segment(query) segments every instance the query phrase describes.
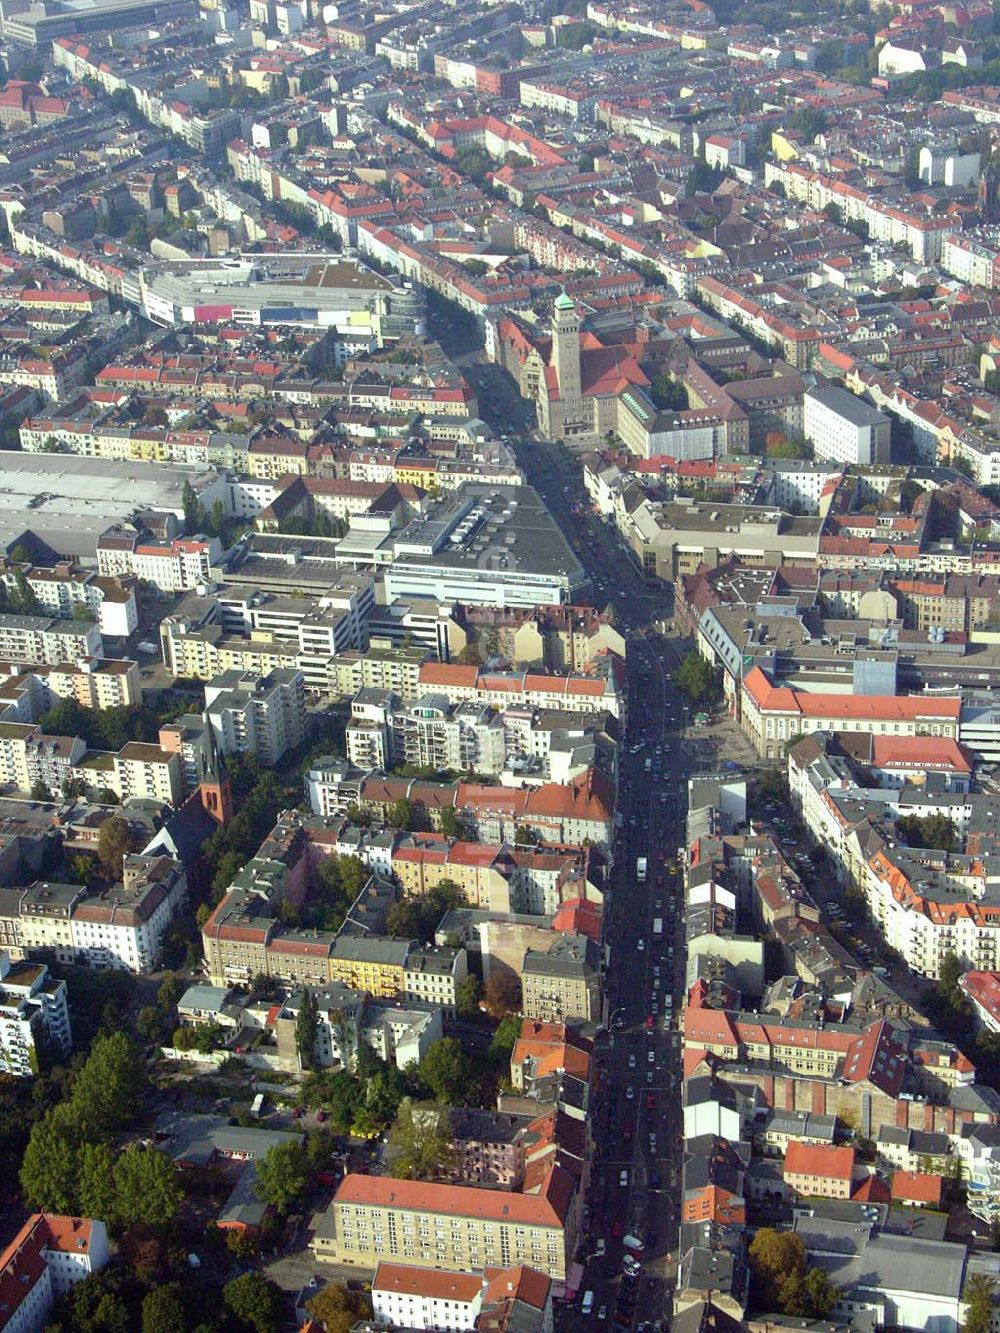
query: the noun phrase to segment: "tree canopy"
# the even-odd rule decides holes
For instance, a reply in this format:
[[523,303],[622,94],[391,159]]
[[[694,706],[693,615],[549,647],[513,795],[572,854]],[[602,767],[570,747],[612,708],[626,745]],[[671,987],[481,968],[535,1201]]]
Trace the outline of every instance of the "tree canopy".
[[840,1293],[823,1269],[808,1269],[805,1242],[795,1233],[762,1226],[757,1232],[749,1248],[751,1275],[755,1303],[761,1310],[778,1311],[794,1317],[825,1319],[831,1313]]
[[402,1099],[396,1118],[389,1131],[386,1142],[386,1159],[391,1175],[399,1179],[433,1179],[439,1170],[447,1169],[454,1159],[454,1149],[450,1114],[447,1106],[439,1103],[416,1102],[409,1097]]
[[117,816],[113,816],[103,821],[99,831],[97,848],[99,861],[108,878],[115,882],[122,879],[124,858],[131,852],[137,849],[138,843],[124,818]]
[[696,650],[691,650],[685,657],[673,673],[672,678],[674,683],[694,706],[713,703],[719,696],[720,692],[719,672]]
[[370,1319],[372,1312],[370,1296],[363,1292],[350,1290],[342,1283],[332,1281],[306,1303],[311,1316],[323,1325],[327,1333],[350,1333],[350,1329],[361,1320]]
[[306,1149],[293,1141],[272,1146],[266,1155],[257,1165],[257,1193],[262,1200],[272,1205],[281,1213],[288,1213],[306,1192],[309,1176]]
[[979,1273],[969,1276],[962,1294],[966,1309],[961,1328],[963,1333],[989,1333],[992,1325],[995,1282],[986,1274]]
[[405,898],[393,904],[387,912],[386,927],[389,934],[399,938],[416,938],[426,943],[433,943],[436,931],[442,919],[448,911],[466,904],[466,900],[459,886],[447,880],[443,880],[420,897]]
[[445,1037],[431,1044],[418,1067],[418,1074],[421,1081],[438,1100],[450,1104],[461,1104],[467,1099],[471,1077],[471,1066],[459,1040],[453,1037]]
[[903,816],[896,821],[896,829],[911,848],[937,849],[948,852],[952,852],[958,849],[958,834],[954,822],[945,815],[932,814],[924,817],[913,815]]
[[278,1333],[282,1326],[283,1304],[281,1289],[259,1272],[249,1272],[233,1279],[225,1285],[222,1292],[224,1304],[233,1316],[255,1333]]

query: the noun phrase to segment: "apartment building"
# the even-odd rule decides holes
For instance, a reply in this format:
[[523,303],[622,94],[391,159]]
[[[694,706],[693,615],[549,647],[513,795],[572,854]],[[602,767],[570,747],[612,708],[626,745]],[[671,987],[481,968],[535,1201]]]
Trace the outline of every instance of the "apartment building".
[[[339,694],[337,654],[357,644],[359,637],[355,617],[347,611],[310,605],[307,599],[298,599],[295,618],[272,615],[258,619],[271,621],[269,625],[253,624],[248,631],[230,632],[235,624],[231,614],[215,619],[211,614],[194,621],[182,609],[174,616],[165,618],[161,625],[161,642],[164,662],[174,674],[207,681],[229,670],[266,675],[275,670],[301,670],[306,687]],[[209,609],[216,612],[224,602],[216,592]]]
[[123,802],[133,797],[157,801],[174,806],[178,805],[183,794],[183,777],[178,756],[155,745],[139,742],[128,742],[113,758],[112,770],[113,780],[109,785],[117,792]]
[[821,521],[817,516],[795,517],[774,508],[681,500],[670,502],[655,502],[644,499],[624,513],[615,510],[615,522],[644,574],[674,581],[698,571],[702,564],[714,568],[735,556],[758,568],[816,567],[820,546]]
[[372,1284],[373,1315],[377,1324],[408,1329],[484,1330],[497,1330],[501,1333],[552,1333],[552,1284],[545,1274],[523,1266],[493,1269],[481,1274],[433,1271],[404,1264],[380,1263]]
[[158,542],[143,540],[143,534],[137,533],[134,538],[123,538],[120,533],[114,531],[100,537],[97,546],[98,571],[103,575],[111,576],[132,575],[149,583],[162,592],[177,592],[192,589],[211,581],[211,571],[223,552],[218,538],[202,536]]
[[87,657],[76,662],[34,667],[30,672],[41,684],[44,696],[54,702],[60,699],[71,699],[82,707],[92,709],[104,709],[128,707],[142,704],[142,692],[140,671],[137,663],[131,660]]
[[141,702],[142,696],[139,669],[136,663],[105,658],[86,658],[74,664],[27,667],[8,663],[9,674],[0,672],[0,720],[18,723],[33,723],[61,699],[71,699],[84,708],[106,708],[125,707]]
[[37,951],[43,951],[58,963],[74,963],[76,959],[72,933],[72,913],[87,891],[81,886],[37,881],[25,889],[12,891],[3,904],[2,926],[0,930],[12,955],[22,958],[32,958]]
[[51,665],[75,662],[85,658],[104,656],[101,633],[96,624],[69,620],[54,619],[46,616],[2,613],[0,617],[0,660]]
[[739,719],[742,730],[761,758],[782,758],[789,740],[818,731],[850,732],[894,736],[924,736],[957,739],[959,731],[960,699],[940,696],[910,696],[818,693],[773,685],[761,667],[755,665],[744,678],[739,693]]
[[28,793],[36,783],[41,783],[55,796],[61,796],[68,784],[82,781],[88,790],[111,789],[123,802],[132,796],[177,806],[183,793],[183,776],[179,757],[156,746],[137,742],[129,742],[118,752],[89,752],[80,737],[64,737],[45,734],[34,723],[0,722],[0,781]]
[[854,1148],[849,1147],[805,1143],[799,1140],[793,1140],[788,1143],[784,1158],[783,1177],[786,1187],[800,1198],[818,1197],[832,1199],[847,1199],[851,1198],[855,1156]]
[[255,755],[266,768],[275,765],[288,750],[300,745],[305,738],[307,724],[304,675],[297,669],[279,669],[262,676],[255,673],[226,672],[208,682],[205,688],[205,716],[220,754],[244,753]]
[[30,1216],[0,1256],[0,1295],[5,1333],[41,1333],[53,1304],[78,1282],[102,1269],[108,1263],[109,1253],[107,1232],[104,1222],[95,1219],[72,1217],[49,1213],[35,1213]]
[[525,952],[521,971],[522,993],[522,1012],[525,1017],[545,1022],[560,1022],[572,1018],[582,1018],[589,1022],[600,1022],[602,1009],[599,950],[595,942],[582,935],[560,936],[546,951],[530,949]]
[[373,996],[391,999],[402,995],[406,988],[406,967],[413,942],[379,937],[345,935],[338,936],[333,942],[328,959],[329,979],[347,987],[365,992]]
[[133,854],[125,858],[122,883],[102,894],[85,896],[74,906],[70,919],[72,945],[78,964],[92,968],[125,970],[140,974],[153,970],[159,964],[169,927],[187,901],[187,876],[182,864],[167,857]]
[[516,843],[519,828],[526,827],[547,843],[578,846],[591,845],[602,851],[609,849],[613,838],[615,791],[613,783],[600,771],[589,769],[566,785],[551,783],[525,788],[488,787],[470,783],[459,783],[455,795],[455,807],[460,819],[482,841],[495,843],[505,841]]
[[[944,958],[953,952],[976,972],[1000,970],[1000,907],[995,903],[986,862],[983,857],[909,847],[893,834],[893,823],[900,813],[943,813],[963,831],[975,829],[991,833],[996,811],[993,799],[959,791],[923,792],[920,785],[905,788],[889,781],[880,786],[860,786],[854,766],[828,736],[819,735],[796,744],[789,756],[789,782],[792,801],[813,838],[827,849],[840,882],[856,886],[865,897],[870,914],[890,946],[899,950],[913,970],[936,979]],[[954,762],[949,752],[954,742],[927,740],[923,780],[938,770],[945,779]],[[864,765],[868,751],[863,749],[858,762]]]
[[484,1284],[481,1275],[446,1271],[431,1271],[410,1265],[381,1262],[378,1266],[371,1288],[374,1320],[381,1325],[412,1329],[474,1330],[481,1309]]
[[420,676],[421,667],[430,655],[425,647],[395,647],[387,649],[371,645],[366,652],[351,650],[338,652],[330,664],[331,692],[342,698],[353,698],[363,689],[391,691],[405,701],[418,698],[422,688]]
[[80,738],[46,736],[35,724],[2,722],[0,726],[0,781],[22,792],[29,792],[37,782],[41,782],[55,795],[61,794],[65,784],[76,778],[76,770],[86,754],[86,747]]
[[803,431],[819,458],[851,465],[876,465],[890,463],[890,419],[847,390],[835,386],[817,387],[806,390],[803,400]]
[[601,710],[619,718],[623,715],[621,692],[613,670],[587,675],[548,675],[527,671],[486,671],[474,666],[426,661],[419,668],[418,687],[420,692],[437,692],[447,697],[452,703],[467,702],[503,709],[522,708],[591,713]]
[[504,736],[498,715],[488,706],[471,702],[452,706],[446,695],[428,692],[407,707],[392,692],[361,690],[354,698],[346,735],[347,757],[355,767],[389,769],[401,764],[432,765],[438,769],[500,773],[504,762]]
[[441,946],[426,949],[411,948],[406,957],[403,974],[404,998],[433,1004],[450,1017],[456,1016],[457,990],[468,974],[466,949]]
[[575,1243],[576,1217],[576,1191],[572,1176],[558,1164],[549,1168],[537,1194],[529,1194],[348,1174],[341,1183],[313,1238],[312,1247],[317,1260],[352,1265],[374,1271],[380,1262],[400,1262],[426,1269],[452,1269],[462,1272],[479,1272],[486,1268],[526,1264],[546,1274],[561,1292],[565,1283],[568,1259]]
[[405,834],[393,851],[390,869],[406,896],[421,897],[445,879],[458,884],[471,907],[499,913],[511,912],[553,916],[564,899],[577,897],[599,902],[602,896],[600,868],[603,864],[596,850],[582,849],[579,853],[550,851],[544,848],[503,846],[448,839],[438,834]]
[[[27,585],[45,614],[61,618],[71,619],[82,612],[88,612],[96,622],[102,636],[126,638],[138,625],[138,611],[134,590],[117,579],[101,577],[92,571],[79,568],[67,560],[50,567],[35,565],[22,572]],[[17,574],[9,567],[0,577],[0,581],[9,591],[16,587]]]
[[18,1078],[34,1075],[41,1067],[43,1051],[58,1059],[67,1059],[72,1049],[72,1039],[65,981],[49,977],[47,965],[39,962],[12,962],[9,953],[0,950],[0,1069],[10,1076]]

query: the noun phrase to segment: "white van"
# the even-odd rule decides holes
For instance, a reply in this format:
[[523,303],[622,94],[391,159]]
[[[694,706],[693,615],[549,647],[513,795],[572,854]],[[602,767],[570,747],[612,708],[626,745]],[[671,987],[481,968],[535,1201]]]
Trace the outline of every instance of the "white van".
[[581,1311],[584,1316],[590,1315],[592,1311],[594,1303],[594,1292],[588,1289],[584,1294],[581,1305]]

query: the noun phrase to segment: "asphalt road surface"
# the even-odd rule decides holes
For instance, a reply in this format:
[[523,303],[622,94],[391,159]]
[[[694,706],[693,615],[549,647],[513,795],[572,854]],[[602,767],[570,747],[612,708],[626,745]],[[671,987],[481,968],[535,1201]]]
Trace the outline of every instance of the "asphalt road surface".
[[[572,544],[591,578],[596,606],[613,607],[618,625],[628,636],[626,726],[620,750],[619,818],[613,884],[605,914],[606,976],[606,1028],[597,1045],[598,1084],[592,1118],[593,1155],[591,1181],[578,1259],[586,1265],[577,1300],[560,1311],[559,1329],[637,1328],[644,1324],[669,1326],[679,1210],[682,1131],[680,1034],[677,1029],[684,987],[683,876],[676,863],[686,815],[686,776],[698,767],[695,743],[684,739],[685,710],[669,678],[683,648],[655,631],[673,617],[672,588],[650,589],[614,530],[588,511],[582,518],[572,511],[586,500],[578,460],[563,446],[529,436],[517,444],[518,460]],[[624,1237],[637,1237],[643,1245],[638,1272],[625,1272]],[[637,859],[645,856],[648,870],[642,883],[637,875]],[[591,1313],[583,1314],[582,1297],[593,1291]]]

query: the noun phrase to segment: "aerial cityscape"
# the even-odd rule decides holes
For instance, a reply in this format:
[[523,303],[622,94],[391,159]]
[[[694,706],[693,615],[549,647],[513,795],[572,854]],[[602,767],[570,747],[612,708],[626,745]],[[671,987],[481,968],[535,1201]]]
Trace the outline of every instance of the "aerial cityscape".
[[1000,0],[392,0],[0,0],[0,1331],[20,1333],[1000,1333]]

